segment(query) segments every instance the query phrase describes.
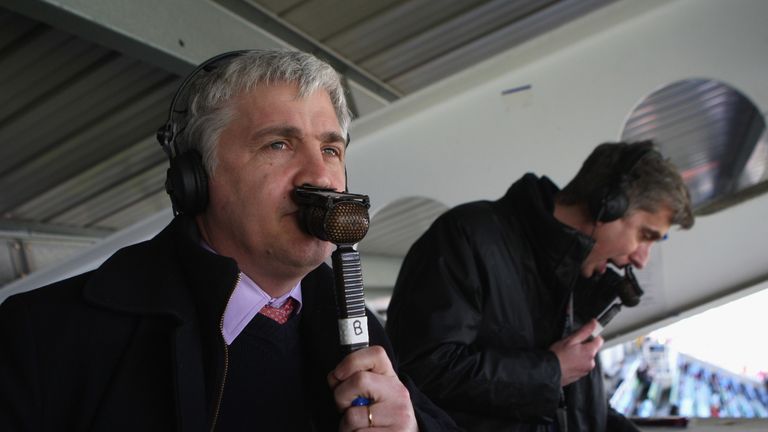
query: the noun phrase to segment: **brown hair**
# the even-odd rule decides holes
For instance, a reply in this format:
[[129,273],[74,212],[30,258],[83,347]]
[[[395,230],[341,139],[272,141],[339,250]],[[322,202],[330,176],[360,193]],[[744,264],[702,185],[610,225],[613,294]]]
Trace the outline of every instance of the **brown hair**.
[[[597,194],[602,194],[607,188],[619,186],[628,199],[628,205],[625,215],[637,209],[656,213],[663,207],[669,208],[672,213],[671,224],[678,225],[687,230],[695,223],[689,191],[674,164],[668,159],[664,158],[651,141],[633,142],[604,143],[597,146],[584,162],[577,174],[560,192],[557,197],[558,202],[566,205],[579,204],[587,204]],[[629,153],[637,153],[639,157],[631,158],[629,164],[624,163]]]

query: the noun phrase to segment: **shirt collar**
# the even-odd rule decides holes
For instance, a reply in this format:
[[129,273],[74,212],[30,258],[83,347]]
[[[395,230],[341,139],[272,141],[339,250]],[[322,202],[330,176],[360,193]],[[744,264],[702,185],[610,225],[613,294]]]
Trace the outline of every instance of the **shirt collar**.
[[[300,313],[302,304],[301,281],[286,294],[276,298],[270,296],[260,286],[244,273],[240,271],[238,281],[228,301],[224,312],[222,334],[226,344],[230,345],[260,310],[265,306],[280,307],[287,301],[289,297],[294,299],[298,304],[295,310],[296,314]],[[202,246],[212,252],[218,254],[205,241],[201,240]]]
[[250,278],[241,271],[239,280],[227,304],[224,314],[222,336],[229,346],[253,318],[265,306],[281,307],[290,297],[298,302],[298,306],[295,311],[296,315],[300,312],[302,301],[300,282],[289,292],[277,298],[271,297]]

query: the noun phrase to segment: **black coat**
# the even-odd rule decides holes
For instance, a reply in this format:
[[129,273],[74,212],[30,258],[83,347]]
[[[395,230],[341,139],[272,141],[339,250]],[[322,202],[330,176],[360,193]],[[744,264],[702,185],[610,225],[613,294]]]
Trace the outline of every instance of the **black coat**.
[[[547,347],[563,337],[566,304],[580,272],[580,266],[594,244],[590,238],[559,222],[553,216],[554,196],[558,189],[551,181],[528,174],[512,186],[504,197],[495,202],[485,201],[463,204],[441,215],[409,251],[400,272],[388,312],[387,331],[401,362],[401,366],[431,399],[451,414],[459,425],[471,431],[546,431],[555,417],[560,400],[561,373],[557,357]],[[593,372],[565,389],[569,418],[569,431],[600,432],[606,430],[608,409],[602,386],[600,371],[597,367]]]
[[[224,347],[219,324],[228,298],[236,283],[238,269],[234,260],[209,253],[199,246],[193,223],[179,217],[154,239],[118,251],[96,270],[40,289],[8,298],[0,307],[0,431],[172,431],[207,431],[213,424],[223,377]],[[317,431],[337,430],[339,418],[325,377],[341,360],[332,288],[333,272],[323,264],[302,281],[303,308],[299,316],[306,377],[303,391]],[[434,431],[453,430],[452,422],[405,378],[421,429]],[[383,345],[392,356],[387,337],[373,315],[368,318],[371,344]]]

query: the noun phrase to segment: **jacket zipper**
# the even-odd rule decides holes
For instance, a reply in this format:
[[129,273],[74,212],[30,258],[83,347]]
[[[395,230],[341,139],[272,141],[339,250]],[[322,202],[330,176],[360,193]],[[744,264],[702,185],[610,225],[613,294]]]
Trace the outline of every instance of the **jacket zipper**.
[[[223,375],[216,402],[213,420],[210,431],[214,432],[215,430],[218,418],[228,371],[228,346],[223,337],[224,323],[224,313],[222,313],[219,324],[221,339],[223,343],[224,355],[224,366]],[[240,282],[241,278],[241,273],[238,273],[237,278],[234,285],[230,291],[226,306],[224,310],[225,312],[227,310],[233,291]]]

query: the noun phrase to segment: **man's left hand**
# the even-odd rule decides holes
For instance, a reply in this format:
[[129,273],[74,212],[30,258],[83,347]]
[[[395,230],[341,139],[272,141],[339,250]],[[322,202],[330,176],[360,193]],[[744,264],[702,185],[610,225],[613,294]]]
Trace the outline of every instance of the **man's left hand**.
[[[415,415],[408,390],[398,378],[384,349],[379,346],[372,346],[354,352],[346,356],[328,376],[328,384],[333,389],[336,406],[343,415],[339,431],[364,431],[372,429],[384,431],[418,431]],[[370,400],[369,406],[351,406],[353,400],[361,396]]]

